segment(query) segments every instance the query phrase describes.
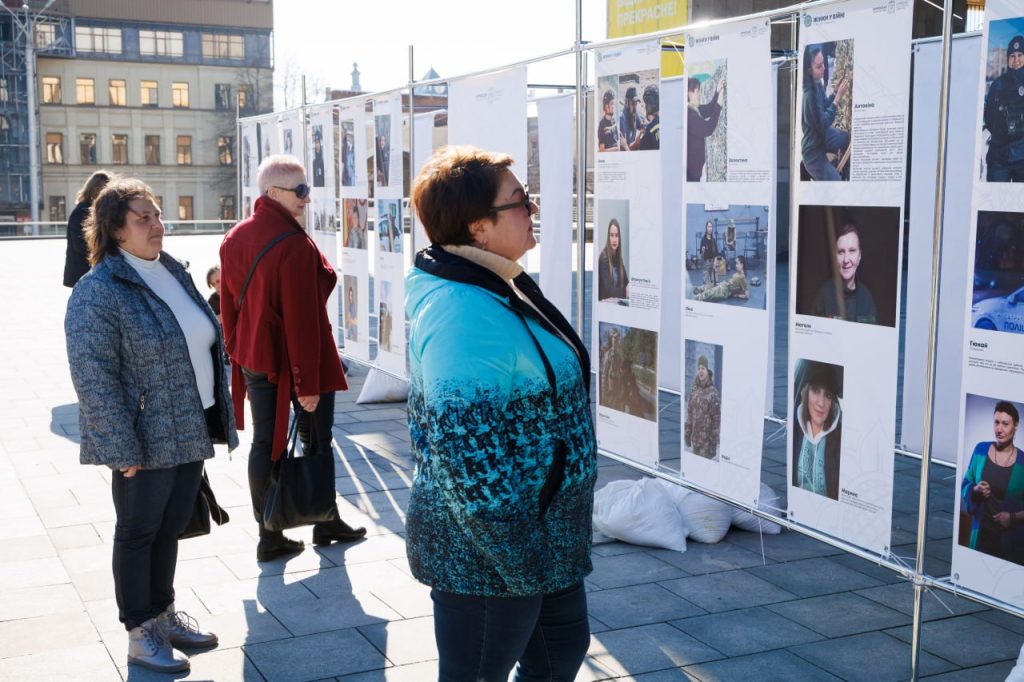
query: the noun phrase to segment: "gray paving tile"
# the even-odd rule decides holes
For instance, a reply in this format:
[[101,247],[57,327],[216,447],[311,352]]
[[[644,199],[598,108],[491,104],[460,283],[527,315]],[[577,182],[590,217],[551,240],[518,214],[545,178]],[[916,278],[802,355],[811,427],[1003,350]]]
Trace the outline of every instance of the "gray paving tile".
[[[105,647],[97,641],[93,643],[8,658],[0,659],[0,680],[55,680],[64,679],[87,680],[99,682],[120,682],[121,678]],[[69,679],[68,672],[73,671],[74,677]]]
[[[845,680],[852,682],[873,682],[902,681],[910,678],[910,646],[879,631],[791,647],[790,651],[811,663]],[[947,661],[923,652],[920,659],[922,675],[936,674],[957,668]]]
[[292,682],[304,682],[323,679],[327,676],[337,676],[382,668],[388,664],[384,656],[353,628],[296,637],[291,639],[244,646],[246,653],[261,674],[269,680],[288,680]]
[[75,613],[43,616],[0,622],[0,659],[48,652],[54,649],[62,649],[99,642],[99,636],[86,611]]
[[309,597],[296,599],[267,608],[288,630],[297,635],[305,635],[400,619],[400,615],[371,595],[360,595],[322,599],[309,594]]
[[600,664],[617,675],[637,674],[680,667],[685,665],[723,658],[723,654],[665,623],[649,625],[611,631],[592,635],[589,655]]
[[[922,597],[922,616],[925,621],[966,614],[986,610],[986,607],[974,601],[939,590],[926,589]],[[908,581],[895,584],[855,591],[860,595],[878,602],[908,615],[913,615],[913,587]]]
[[597,556],[615,556],[625,554],[632,554],[652,551],[651,548],[618,541],[602,543],[593,545],[592,553]]
[[661,622],[673,619],[705,614],[704,610],[656,584],[646,584],[587,593],[588,607],[591,614],[610,627],[614,629]]
[[594,570],[588,577],[589,581],[602,589],[609,589],[613,588],[672,579],[689,574],[645,552],[643,553],[633,553],[610,556],[596,556],[592,558]]
[[888,608],[881,604],[852,593],[840,593],[767,606],[767,608],[830,638],[840,637],[909,623],[912,619],[905,614]]
[[756,606],[795,599],[795,595],[753,575],[746,571],[741,570],[707,574],[659,582],[661,586],[684,598],[711,613]]
[[[769,542],[767,535],[763,546],[764,554],[770,559],[777,561],[788,561],[841,554],[841,550],[796,532],[785,531],[779,535],[771,536]],[[758,534],[734,530],[727,536],[726,541],[760,555],[762,551],[762,537]]]
[[754,680],[761,682],[826,682],[840,679],[809,662],[785,650],[777,650],[724,660],[688,666],[685,670],[701,681]]
[[631,675],[620,679],[632,682],[695,682],[699,679],[689,674],[682,669],[677,668],[675,669],[669,669],[637,675]]
[[666,550],[654,550],[650,552],[653,556],[695,575],[732,570],[773,563],[773,560],[764,558],[759,551],[756,553],[727,542],[711,544],[688,542],[686,552],[682,553]]
[[1002,628],[1015,632],[1020,635],[1024,635],[1024,619],[1017,616],[1005,612],[992,609],[993,610],[981,611],[973,614],[978,618],[994,624]]
[[831,560],[844,566],[865,574],[883,583],[890,584],[895,584],[905,581],[902,575],[890,569],[868,561],[857,556],[847,554],[838,556],[830,557]]
[[427,661],[436,660],[438,656],[434,634],[434,622],[432,616],[364,626],[358,628],[359,632],[394,664],[398,666]]
[[935,675],[921,678],[930,682],[1004,682],[1015,664],[1011,661],[1007,661]]
[[[921,645],[924,650],[946,659],[962,667],[972,667],[1007,660],[1016,660],[1021,648],[1021,636],[1016,633],[970,615],[922,623]],[[905,642],[911,642],[911,627],[886,630],[887,633]],[[971,633],[968,639],[965,633]]]
[[740,656],[817,641],[824,638],[819,634],[764,608],[752,608],[673,621],[670,624],[731,657]]
[[398,666],[349,675],[342,675],[336,679],[345,682],[421,682],[437,679],[437,661],[432,661],[408,665]]
[[797,561],[791,561],[786,563],[746,569],[751,573],[783,588],[799,596],[808,597],[881,585],[880,581],[835,562],[828,558],[814,558]]

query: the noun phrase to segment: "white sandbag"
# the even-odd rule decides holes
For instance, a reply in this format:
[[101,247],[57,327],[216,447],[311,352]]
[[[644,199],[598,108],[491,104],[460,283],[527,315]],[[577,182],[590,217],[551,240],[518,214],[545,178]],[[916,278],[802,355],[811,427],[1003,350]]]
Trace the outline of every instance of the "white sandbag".
[[593,516],[594,530],[603,535],[633,544],[663,548],[683,552],[686,548],[686,535],[684,525],[673,501],[653,479],[643,478],[635,481],[623,480],[610,482],[595,493]]
[[[732,519],[732,525],[744,530],[752,532],[761,532],[765,534],[780,534],[781,526],[775,523],[764,520],[744,510],[733,508]],[[778,506],[779,496],[773,489],[764,483],[760,483],[758,510],[775,514]]]
[[727,533],[732,521],[732,506],[699,493],[691,493],[683,499],[683,523],[689,530],[689,537],[699,542],[706,543],[716,543],[722,540]]
[[676,506],[681,518],[684,512],[683,509],[683,502],[688,495],[692,494],[692,491],[680,485],[661,478],[656,478],[656,482],[670,498]]
[[380,371],[376,367],[372,367],[368,373],[359,396],[356,400],[356,404],[400,402],[408,400],[409,386],[408,381]]
[[1012,668],[1007,677],[1005,682],[1024,682],[1024,646],[1022,646],[1017,662],[1014,668]]

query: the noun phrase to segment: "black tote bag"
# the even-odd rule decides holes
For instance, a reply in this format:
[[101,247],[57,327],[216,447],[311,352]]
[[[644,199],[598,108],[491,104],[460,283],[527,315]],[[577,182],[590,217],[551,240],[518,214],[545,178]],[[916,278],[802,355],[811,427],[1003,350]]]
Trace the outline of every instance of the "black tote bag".
[[294,456],[298,439],[298,414],[290,427],[289,445],[285,456],[274,463],[264,498],[263,525],[268,530],[277,531],[334,520],[336,516],[333,454],[316,446],[316,428],[310,428],[313,441],[312,454],[304,456]]

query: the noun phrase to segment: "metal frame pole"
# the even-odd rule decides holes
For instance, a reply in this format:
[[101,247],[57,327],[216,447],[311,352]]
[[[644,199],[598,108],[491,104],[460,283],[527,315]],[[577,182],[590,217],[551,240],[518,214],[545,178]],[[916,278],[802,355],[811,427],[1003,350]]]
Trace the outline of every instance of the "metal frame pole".
[[[415,136],[415,108],[414,103],[415,99],[414,90],[415,77],[414,70],[414,47],[410,44],[408,48],[409,112],[408,116],[409,136],[409,161],[410,189],[414,170]],[[409,252],[414,258],[416,251],[415,231],[416,216],[412,206],[410,195],[409,216],[410,220],[409,243]]]
[[586,162],[587,158],[586,141],[586,89],[585,85],[587,66],[582,36],[582,0],[576,0],[576,40],[574,45],[576,61],[576,153],[577,263],[576,281],[577,285],[577,298],[576,302],[577,322],[576,329],[582,339],[584,335],[585,299],[586,218]]
[[911,681],[919,679],[922,615],[922,600],[924,587],[925,556],[929,499],[929,474],[934,403],[938,314],[938,298],[941,275],[942,244],[945,192],[947,136],[953,12],[952,0],[944,0],[942,69],[940,87],[938,150],[936,168],[936,187],[934,211],[930,314],[927,353],[923,438],[920,475],[916,559],[914,585],[911,661]]

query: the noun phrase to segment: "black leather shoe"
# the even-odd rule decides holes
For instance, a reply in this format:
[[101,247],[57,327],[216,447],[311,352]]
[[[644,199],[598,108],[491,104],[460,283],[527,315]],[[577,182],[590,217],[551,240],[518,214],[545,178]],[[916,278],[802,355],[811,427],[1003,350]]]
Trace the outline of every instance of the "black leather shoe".
[[350,542],[363,538],[366,534],[366,529],[362,527],[357,528],[353,528],[341,520],[337,520],[320,524],[314,526],[312,538],[314,545],[328,545],[334,542]]
[[286,537],[282,534],[275,534],[262,537],[259,541],[257,548],[257,561],[262,562],[270,561],[279,557],[298,553],[304,550],[304,543],[300,540],[293,540]]

